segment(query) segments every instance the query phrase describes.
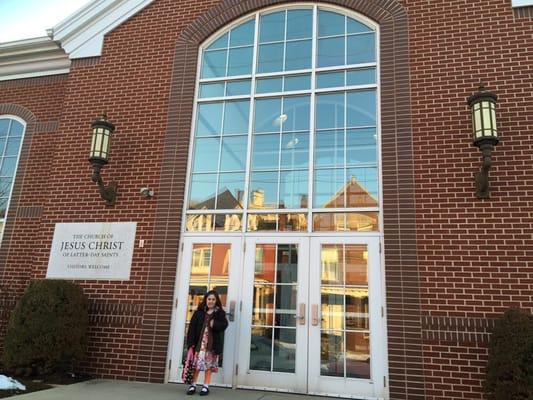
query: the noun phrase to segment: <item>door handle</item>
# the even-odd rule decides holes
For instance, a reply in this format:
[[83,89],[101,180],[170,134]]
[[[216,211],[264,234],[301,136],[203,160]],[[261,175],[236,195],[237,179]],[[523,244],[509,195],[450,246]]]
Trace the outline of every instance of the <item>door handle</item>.
[[317,326],[319,324],[318,311],[318,306],[317,304],[313,304],[312,306],[311,313],[311,322],[313,326]]
[[305,312],[306,304],[304,303],[300,303],[298,308],[298,315],[296,316],[295,317],[300,325],[305,325]]
[[235,315],[236,301],[231,300],[233,301],[230,301],[229,312],[227,313],[226,314],[230,322],[233,322],[235,318]]

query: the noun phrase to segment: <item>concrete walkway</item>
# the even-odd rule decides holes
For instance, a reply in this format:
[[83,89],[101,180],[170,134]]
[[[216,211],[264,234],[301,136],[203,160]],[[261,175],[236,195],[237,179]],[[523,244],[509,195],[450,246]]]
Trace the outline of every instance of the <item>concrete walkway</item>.
[[[59,387],[17,396],[12,398],[18,400],[186,400],[198,399],[200,395],[189,396],[185,395],[186,385],[178,384],[157,384],[97,379]],[[237,390],[215,387],[211,387],[209,396],[203,397],[207,400],[301,400],[305,399],[324,400],[329,398],[313,396],[298,395],[276,392],[270,392],[246,390],[241,389]]]

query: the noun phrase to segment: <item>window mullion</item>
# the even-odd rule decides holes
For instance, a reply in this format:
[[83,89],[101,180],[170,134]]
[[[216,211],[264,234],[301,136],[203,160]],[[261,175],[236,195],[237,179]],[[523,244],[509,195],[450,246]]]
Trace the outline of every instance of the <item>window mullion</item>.
[[252,168],[251,162],[252,156],[253,130],[255,115],[255,102],[256,80],[256,69],[258,49],[259,29],[259,13],[256,13],[255,17],[254,38],[251,81],[250,104],[249,111],[250,109],[248,133],[245,176],[244,191],[243,207],[245,211],[242,216],[242,228],[246,233],[247,227],[248,207],[251,170]]
[[308,197],[307,208],[308,206],[308,232],[312,232],[313,230],[312,210],[314,206],[314,164],[315,142],[315,131],[316,95],[316,60],[317,38],[317,27],[318,23],[317,14],[317,5],[313,5],[312,45],[312,55],[311,64],[312,68],[311,73],[311,85],[310,108],[310,119],[309,142],[309,148]]

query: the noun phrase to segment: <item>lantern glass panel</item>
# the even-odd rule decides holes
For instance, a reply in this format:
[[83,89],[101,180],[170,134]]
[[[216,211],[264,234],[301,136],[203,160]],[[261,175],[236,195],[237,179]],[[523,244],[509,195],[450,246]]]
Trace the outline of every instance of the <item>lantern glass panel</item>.
[[491,125],[491,119],[489,103],[488,101],[484,101],[482,102],[483,124],[483,136],[492,136]]
[[497,136],[497,132],[496,119],[495,105],[494,103],[490,103],[491,109],[491,118],[493,133],[494,136]]
[[474,134],[475,138],[480,138],[482,135],[482,128],[481,113],[480,104],[476,103],[473,108],[474,130]]

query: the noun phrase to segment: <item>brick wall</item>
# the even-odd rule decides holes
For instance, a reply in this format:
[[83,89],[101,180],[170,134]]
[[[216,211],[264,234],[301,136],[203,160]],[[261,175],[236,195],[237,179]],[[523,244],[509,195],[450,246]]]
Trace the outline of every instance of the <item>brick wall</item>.
[[[482,4],[464,1],[379,0],[373,1],[330,1],[359,11],[381,22],[384,214],[391,399],[481,399],[481,385],[486,357],[486,344],[494,318],[509,306],[533,307],[531,266],[532,208],[531,140],[533,101],[530,94],[533,49],[531,20],[513,11],[508,0],[488,0]],[[109,378],[161,381],[164,375],[176,266],[198,43],[239,15],[280,1],[188,1],[158,0],[106,36],[102,57],[74,61],[70,75],[0,83],[0,107],[17,107],[18,113],[32,113],[31,141],[23,142],[28,157],[22,180],[17,176],[20,194],[16,208],[11,207],[6,232],[12,230],[0,249],[0,277],[10,291],[3,309],[9,308],[31,278],[44,278],[55,222],[137,221],[137,239],[145,239],[145,247],[135,249],[129,282],[81,281],[91,300],[90,359],[83,365],[88,373]],[[501,141],[495,150],[491,175],[492,195],[487,201],[474,198],[473,175],[481,163],[480,152],[470,144],[470,117],[465,101],[483,79],[499,96],[498,112]],[[105,182],[115,178],[120,187],[116,206],[108,208],[99,196],[87,161],[91,123],[104,109],[117,127],[112,145],[110,164],[102,170]],[[141,197],[138,190],[149,185],[157,194],[152,200]]]

